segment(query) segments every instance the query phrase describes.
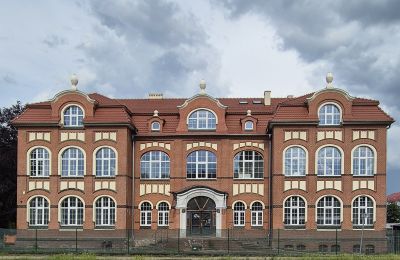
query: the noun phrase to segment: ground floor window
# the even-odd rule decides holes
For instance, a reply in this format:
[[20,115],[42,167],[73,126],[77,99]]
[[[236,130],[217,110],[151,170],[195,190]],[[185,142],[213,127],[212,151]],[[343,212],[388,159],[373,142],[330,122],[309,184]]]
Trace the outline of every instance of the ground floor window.
[[143,202],[141,205],[140,209],[141,211],[140,225],[143,226],[151,226],[152,212],[152,207],[150,203],[148,202]]
[[252,216],[251,225],[254,226],[262,226],[263,224],[263,205],[259,202],[255,202],[252,204],[251,211],[251,218]]
[[168,226],[169,224],[169,205],[165,202],[161,202],[158,206],[158,226]]
[[64,199],[61,203],[61,225],[66,226],[79,226],[83,225],[84,213],[84,209],[83,202],[77,197],[75,197],[71,196]]
[[96,210],[96,226],[111,226],[115,225],[115,213],[116,209],[114,200],[109,197],[99,197],[101,198],[97,199],[95,204]]
[[234,217],[233,222],[234,220],[234,226],[244,226],[245,224],[245,206],[243,202],[236,202],[234,205]]
[[29,225],[34,226],[47,226],[49,221],[49,204],[46,198],[38,196],[39,197],[35,197],[30,201],[29,206]]

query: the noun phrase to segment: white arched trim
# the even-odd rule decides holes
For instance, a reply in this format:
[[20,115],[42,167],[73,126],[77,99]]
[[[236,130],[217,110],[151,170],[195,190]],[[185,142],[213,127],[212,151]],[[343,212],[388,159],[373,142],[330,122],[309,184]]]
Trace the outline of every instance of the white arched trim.
[[[374,167],[373,172],[374,170],[374,175],[378,174],[377,173],[377,152],[375,147],[371,145],[367,144],[360,144],[356,146],[351,150],[351,174],[354,175],[353,172],[353,167],[354,151],[358,148],[364,146],[370,148],[372,150],[374,157]],[[361,176],[363,176],[362,174]]]
[[159,205],[164,202],[168,204],[170,211],[171,209],[171,205],[168,201],[164,200],[160,200],[162,201],[158,201],[155,208],[156,209],[158,210]]
[[258,200],[255,200],[251,202],[249,208],[251,210],[254,203],[258,202],[261,203],[263,209],[265,209],[265,205],[262,201]]
[[27,202],[26,219],[29,224],[30,222],[30,204],[31,200],[37,197],[42,197],[46,199],[49,205],[49,221],[50,223],[51,213],[51,206],[50,201],[47,196],[41,195],[34,195],[30,197],[27,201]]
[[284,198],[283,202],[282,206],[283,204],[283,209],[282,220],[284,224],[285,213],[284,215],[285,205],[286,201],[291,197],[298,197],[302,198],[305,204],[305,221],[307,224],[308,218],[308,203],[305,197],[295,194],[297,195],[290,195]]
[[[115,176],[119,175],[118,174],[118,152],[114,147],[110,146],[99,146],[93,151],[92,162],[93,167],[92,168],[92,175],[96,176],[96,168],[97,164],[96,155],[99,150],[103,148],[109,148],[114,151],[115,155],[116,159],[115,157],[116,162],[115,167]],[[104,176],[107,177],[112,177],[110,176]]]
[[86,98],[89,102],[93,104],[97,103],[96,100],[92,99],[85,93],[81,91],[77,90],[67,89],[69,90],[65,90],[58,93],[51,99],[48,101],[53,102],[54,102],[58,100],[61,97],[65,95],[72,94],[77,94]]
[[357,199],[359,197],[363,197],[363,196],[367,197],[371,199],[373,203],[373,221],[376,222],[376,202],[374,198],[375,197],[369,196],[371,195],[362,194],[357,196],[356,196],[352,199],[351,204],[351,222],[353,222],[353,204],[356,198]]
[[324,197],[330,197],[328,196],[334,197],[339,200],[340,204],[341,204],[341,208],[340,213],[341,213],[340,218],[341,224],[343,221],[343,204],[344,206],[343,202],[340,197],[339,197],[335,195],[327,194],[328,195],[324,195],[318,198],[315,204],[315,222],[317,222],[317,209],[318,205],[317,207],[319,201]]
[[207,197],[211,199],[215,202],[216,206],[216,209],[225,209],[226,207],[226,194],[222,193],[219,193],[211,189],[209,189],[205,187],[195,187],[197,188],[190,189],[180,194],[177,194],[177,202],[175,207],[179,209],[185,209],[187,208],[187,204],[191,199],[196,197],[203,196]]
[[351,96],[350,97],[349,93],[341,89],[337,88],[324,88],[314,93],[311,97],[307,98],[307,102],[309,103],[315,99],[315,98],[321,94],[325,93],[329,93],[329,92],[333,93],[337,93],[343,95],[347,100],[351,101],[355,98]]
[[[298,147],[304,150],[305,152],[306,157],[305,170],[305,175],[308,175],[309,169],[308,164],[309,160],[308,149],[305,147],[301,145],[295,144],[296,145],[291,145],[286,147],[283,151],[282,164],[282,172],[284,176],[285,174],[285,155],[287,150],[291,148]],[[300,175],[298,176],[294,175],[296,176],[291,175],[290,177],[304,177]]]
[[208,108],[197,108],[193,110],[187,115],[186,122],[187,126],[189,123],[189,119],[190,115],[191,115],[196,112],[200,110],[205,110],[212,113],[215,116],[216,120],[216,125],[218,125],[218,118],[216,113],[212,110]]
[[80,199],[83,204],[83,224],[85,221],[85,215],[86,215],[85,213],[86,209],[85,211],[86,206],[85,202],[82,197],[81,197],[77,195],[66,195],[64,196],[59,200],[58,205],[58,222],[61,223],[61,204],[63,200],[69,197],[75,197],[79,199]]
[[[42,146],[34,146],[29,149],[28,150],[26,154],[27,158],[26,168],[27,166],[26,172],[29,177],[30,175],[30,170],[31,166],[30,161],[30,156],[32,151],[37,148],[42,148],[46,150],[49,154],[49,176],[51,175],[52,165],[52,155],[51,151],[48,147]],[[34,178],[42,178],[47,176],[31,176]]]
[[[340,146],[332,144],[327,144],[322,146],[321,146],[316,150],[315,155],[315,175],[319,176],[318,175],[318,154],[321,149],[328,147],[334,147],[338,149],[340,151],[341,155],[341,174],[340,176],[344,175],[344,152],[342,148]],[[339,177],[335,175],[331,175],[333,176],[322,176],[325,177]]]
[[[343,121],[343,111],[342,107],[339,103],[335,102],[331,102],[332,101],[328,102],[324,102],[319,105],[317,113],[318,115],[318,120],[320,117],[320,111],[323,106],[328,105],[333,105],[338,108],[340,115],[340,125]],[[323,125],[326,126],[337,126],[335,125]]]
[[[85,118],[85,110],[82,105],[81,105],[77,103],[69,103],[63,107],[60,114],[60,123],[63,127],[64,125],[64,114],[65,110],[72,106],[76,106],[80,108],[81,109],[83,114],[83,118]],[[67,126],[70,127],[81,127],[79,126]]]
[[145,201],[141,201],[138,205],[139,212],[141,209],[141,205],[146,202],[150,203],[151,207],[151,209],[154,209],[153,203],[147,200],[143,200]]
[[114,201],[115,205],[115,222],[117,222],[117,203],[115,199],[111,196],[107,195],[100,195],[96,197],[95,198],[93,201],[93,215],[92,213],[93,219],[94,224],[96,221],[96,207],[97,209],[96,204],[97,200],[103,197],[107,197]]
[[[76,146],[66,146],[61,149],[58,154],[58,175],[61,176],[62,170],[62,155],[64,152],[66,150],[70,148],[76,148],[83,152],[84,159],[84,177],[86,174],[86,153],[84,149],[80,147]],[[73,176],[78,178],[81,176]]]
[[234,210],[234,205],[239,202],[243,203],[245,207],[245,209],[248,209],[246,202],[245,202],[242,200],[237,200],[233,202],[232,205],[232,210]]

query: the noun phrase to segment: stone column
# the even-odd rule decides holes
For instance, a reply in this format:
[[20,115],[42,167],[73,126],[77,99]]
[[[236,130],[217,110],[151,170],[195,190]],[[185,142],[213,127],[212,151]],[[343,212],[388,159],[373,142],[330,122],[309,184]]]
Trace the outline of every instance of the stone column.
[[222,215],[221,211],[222,212],[221,208],[216,208],[216,237],[221,237],[221,233],[222,233],[221,229],[222,223]]
[[180,231],[179,229],[180,234],[179,234],[181,238],[185,238],[186,236],[187,221],[186,208],[180,208]]

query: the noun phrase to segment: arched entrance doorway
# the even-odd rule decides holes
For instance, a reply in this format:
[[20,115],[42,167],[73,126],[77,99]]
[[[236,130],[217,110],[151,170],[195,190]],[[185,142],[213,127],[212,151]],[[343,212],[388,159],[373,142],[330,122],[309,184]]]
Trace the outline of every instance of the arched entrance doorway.
[[203,196],[198,196],[190,199],[187,205],[187,227],[188,235],[214,235],[216,230],[216,204],[211,198]]

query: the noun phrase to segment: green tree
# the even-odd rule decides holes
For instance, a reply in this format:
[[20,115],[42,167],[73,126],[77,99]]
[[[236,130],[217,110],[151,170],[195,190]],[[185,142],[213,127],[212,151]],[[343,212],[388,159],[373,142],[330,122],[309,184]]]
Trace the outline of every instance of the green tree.
[[400,206],[399,206],[395,203],[389,203],[387,206],[387,223],[400,223]]
[[0,227],[6,228],[15,227],[16,215],[16,193],[17,171],[17,130],[11,123],[12,119],[21,114],[25,107],[18,101],[17,104],[10,106],[12,107],[0,109],[0,176],[1,180],[0,183]]

